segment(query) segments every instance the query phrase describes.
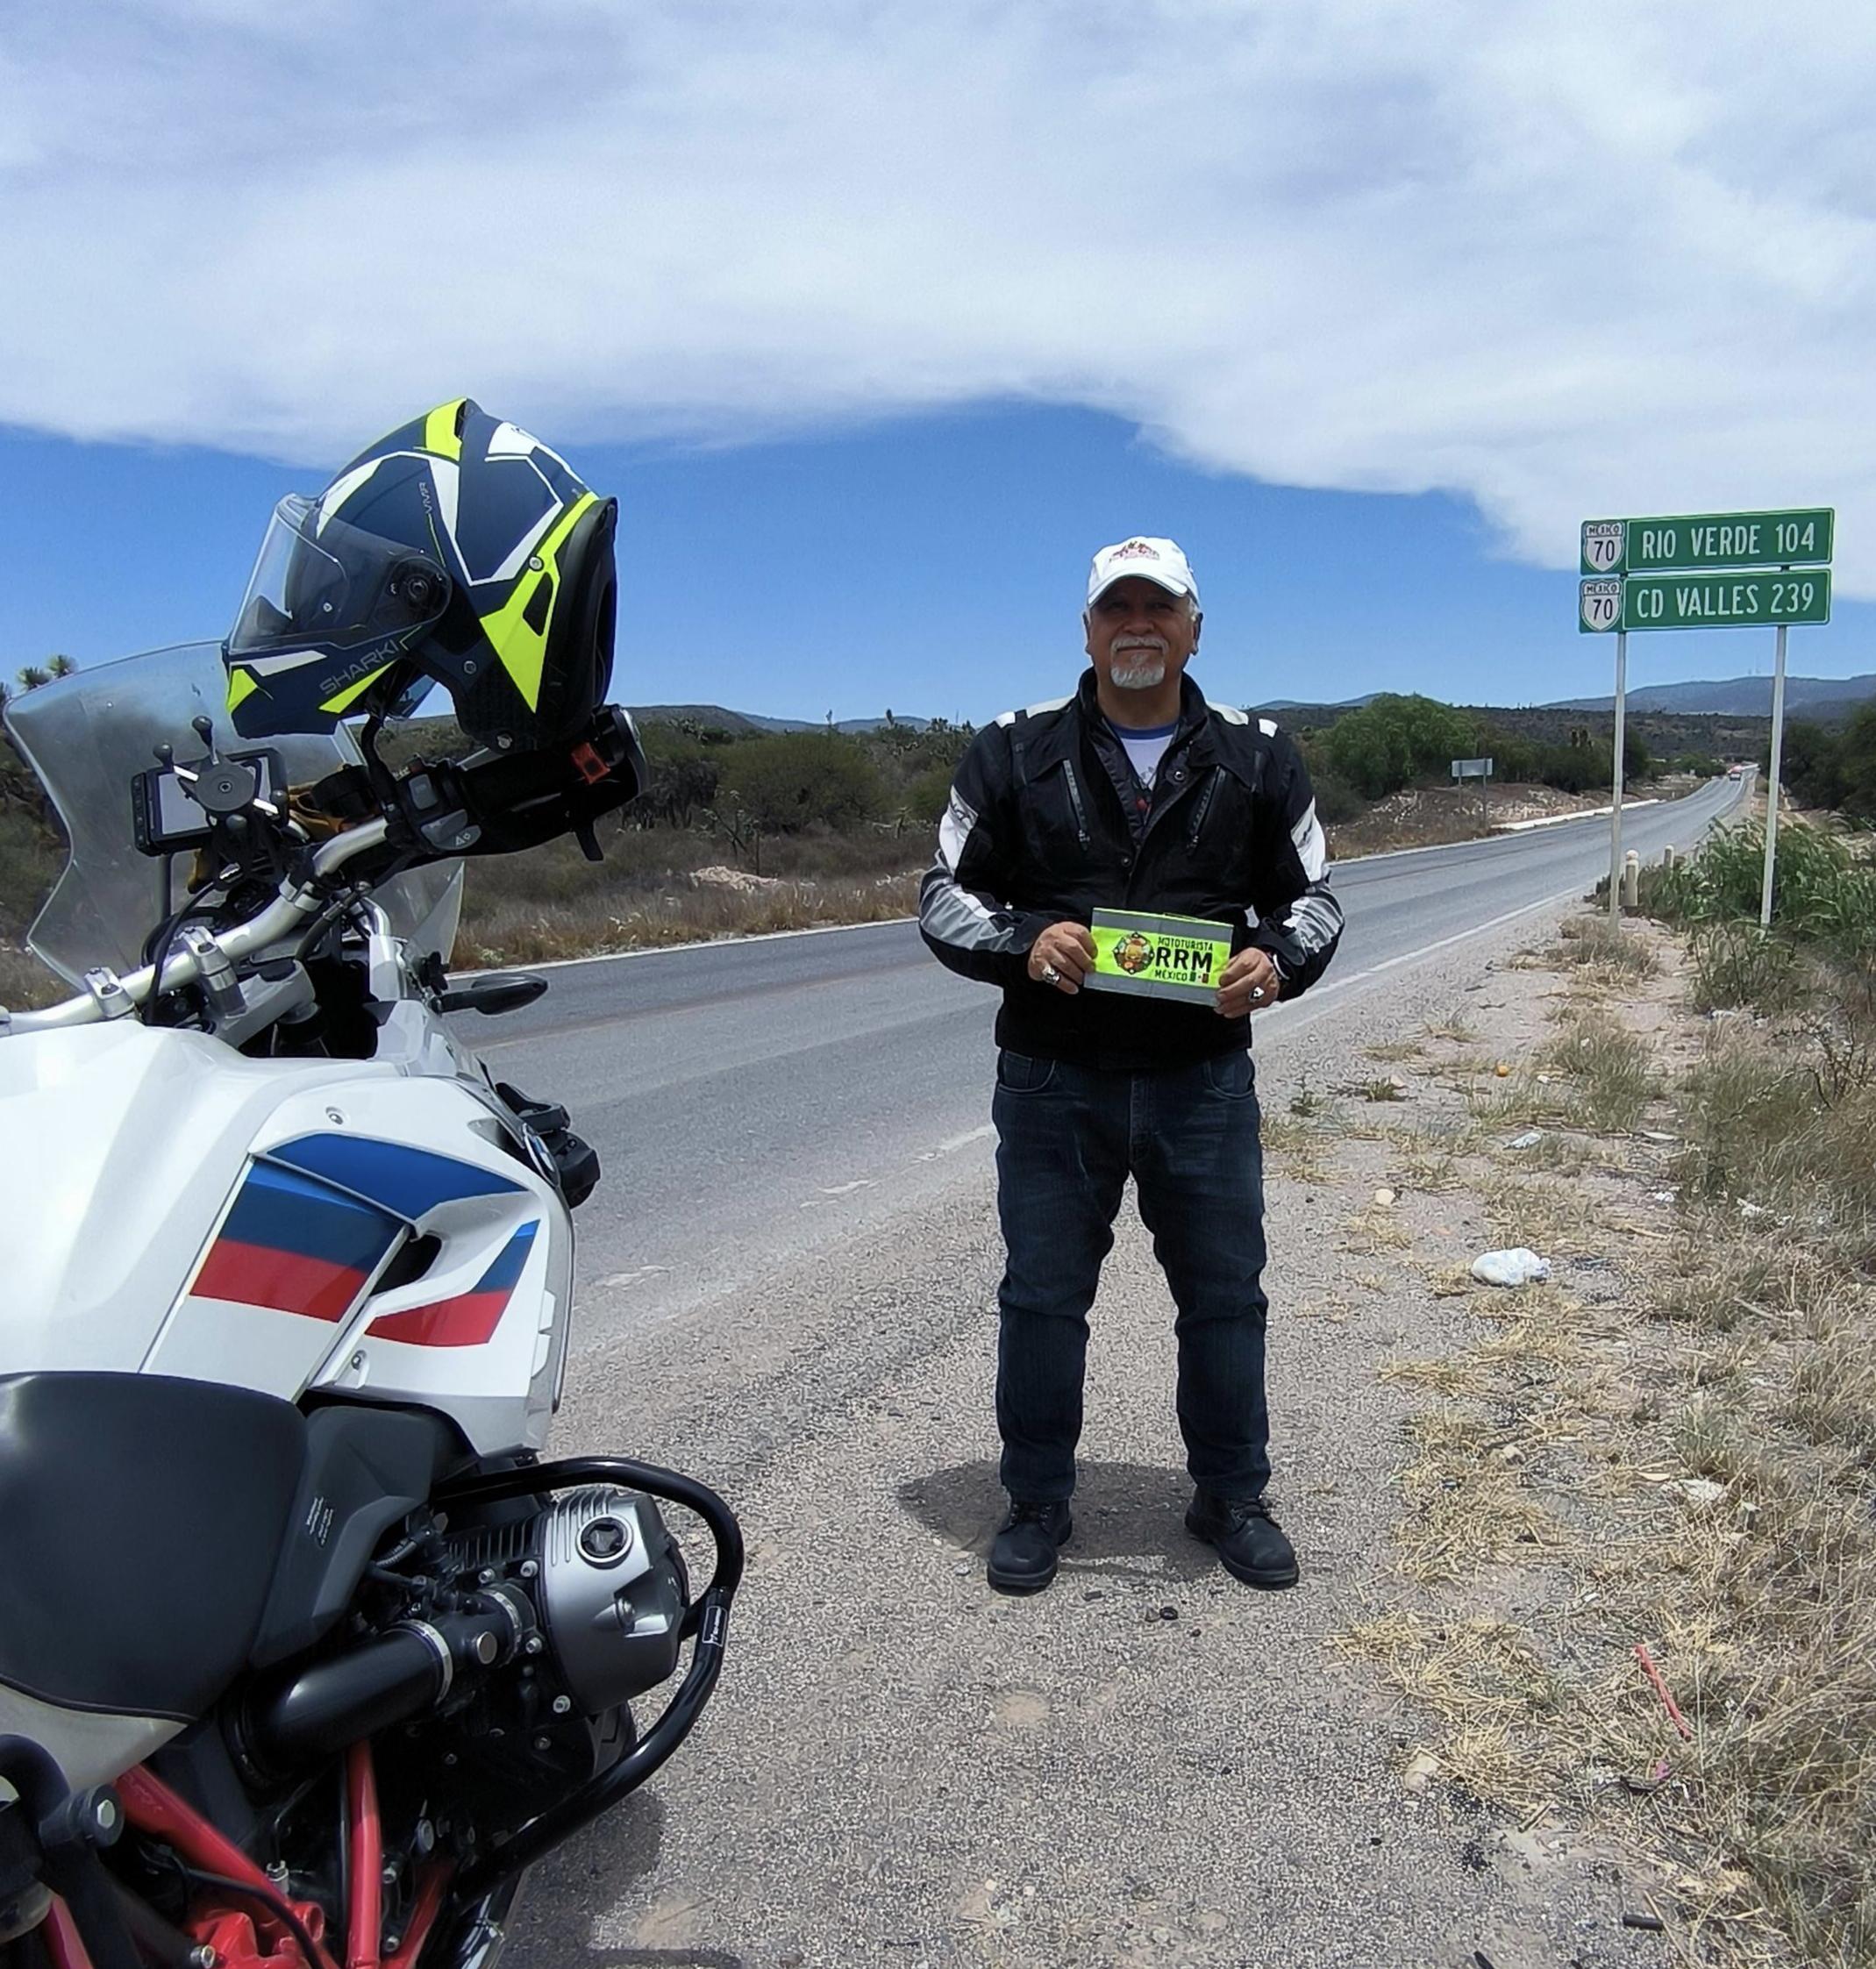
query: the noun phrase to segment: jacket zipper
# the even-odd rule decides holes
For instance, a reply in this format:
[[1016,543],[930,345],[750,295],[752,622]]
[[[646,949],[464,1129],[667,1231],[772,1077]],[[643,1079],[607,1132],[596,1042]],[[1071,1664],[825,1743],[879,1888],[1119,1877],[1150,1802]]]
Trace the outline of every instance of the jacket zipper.
[[1215,767],[1208,781],[1204,792],[1197,806],[1188,836],[1188,852],[1195,851],[1202,830],[1225,769],[1222,765]]
[[1065,760],[1063,763],[1065,777],[1076,828],[1079,845],[1085,850],[1090,845],[1090,836],[1077,779],[1072,761]]

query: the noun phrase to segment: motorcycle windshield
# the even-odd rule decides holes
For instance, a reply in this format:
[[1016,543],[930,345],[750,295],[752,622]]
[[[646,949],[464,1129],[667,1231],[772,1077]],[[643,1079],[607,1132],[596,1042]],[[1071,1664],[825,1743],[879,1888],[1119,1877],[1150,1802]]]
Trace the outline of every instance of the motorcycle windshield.
[[[68,862],[28,934],[28,945],[41,960],[76,987],[87,970],[104,966],[121,974],[140,967],[145,938],[175,904],[165,900],[165,867],[136,850],[132,817],[132,780],[156,762],[156,747],[167,743],[182,761],[198,758],[204,749],[190,722],[200,716],[212,720],[218,745],[235,751],[258,749],[236,739],[226,712],[226,674],[218,642],[181,644],[79,671],[10,699],[0,712],[9,734],[49,797],[67,833]],[[385,885],[377,896],[396,933],[446,959],[453,938],[461,864],[451,861],[415,870]],[[278,736],[266,746],[280,755],[289,784],[305,784],[360,759],[352,737],[342,728],[327,734]],[[174,899],[181,901],[185,870],[174,874]]]

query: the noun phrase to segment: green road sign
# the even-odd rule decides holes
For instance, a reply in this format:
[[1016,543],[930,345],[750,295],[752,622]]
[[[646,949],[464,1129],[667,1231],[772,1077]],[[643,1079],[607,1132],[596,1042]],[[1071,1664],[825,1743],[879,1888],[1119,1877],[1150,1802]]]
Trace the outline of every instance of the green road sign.
[[1823,624],[1830,620],[1831,578],[1829,569],[1801,569],[1794,573],[1760,572],[1708,574],[1689,574],[1586,579],[1580,582],[1580,628],[1586,632],[1632,631],[1784,624]]
[[1674,569],[1699,570],[1749,567],[1828,564],[1833,558],[1834,510],[1827,509],[1585,521],[1580,538],[1581,574],[1586,576],[1606,576]]

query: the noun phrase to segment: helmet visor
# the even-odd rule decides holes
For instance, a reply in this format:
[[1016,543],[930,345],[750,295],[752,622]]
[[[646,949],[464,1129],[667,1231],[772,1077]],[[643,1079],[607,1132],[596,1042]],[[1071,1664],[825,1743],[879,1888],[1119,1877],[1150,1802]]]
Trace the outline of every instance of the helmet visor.
[[452,585],[442,567],[413,549],[321,514],[316,502],[289,495],[275,509],[225,650],[230,658],[260,658],[312,647],[341,652],[387,638],[404,646],[414,633],[437,621],[449,603]]

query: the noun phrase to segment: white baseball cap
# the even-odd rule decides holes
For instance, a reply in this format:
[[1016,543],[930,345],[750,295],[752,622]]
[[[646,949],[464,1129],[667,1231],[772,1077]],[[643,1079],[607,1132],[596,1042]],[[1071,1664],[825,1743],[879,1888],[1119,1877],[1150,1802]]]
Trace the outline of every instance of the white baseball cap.
[[1101,548],[1092,559],[1087,601],[1090,607],[1105,590],[1123,578],[1138,575],[1177,596],[1189,596],[1196,608],[1200,603],[1196,577],[1182,549],[1168,538],[1136,537]]

